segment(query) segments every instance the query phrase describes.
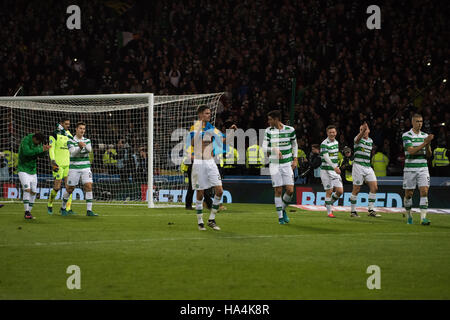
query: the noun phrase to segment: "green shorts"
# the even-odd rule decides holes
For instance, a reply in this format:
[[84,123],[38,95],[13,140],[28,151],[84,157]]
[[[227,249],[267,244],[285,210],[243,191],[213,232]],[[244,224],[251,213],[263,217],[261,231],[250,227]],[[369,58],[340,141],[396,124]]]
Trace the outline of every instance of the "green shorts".
[[59,170],[57,172],[53,172],[53,176],[55,179],[56,180],[62,180],[66,177],[68,176],[69,170],[69,165],[65,166],[59,166]]

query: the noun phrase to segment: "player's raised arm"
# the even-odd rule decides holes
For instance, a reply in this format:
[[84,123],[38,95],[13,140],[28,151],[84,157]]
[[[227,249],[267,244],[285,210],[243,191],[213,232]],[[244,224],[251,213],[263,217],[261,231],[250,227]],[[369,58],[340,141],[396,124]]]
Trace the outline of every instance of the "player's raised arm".
[[360,130],[359,134],[355,137],[354,143],[357,144],[358,144],[361,139],[364,135],[367,130],[368,126],[366,122],[364,122],[363,125],[360,126]]
[[[235,134],[234,130],[230,135],[227,135],[223,133],[219,130],[218,131],[222,136],[222,142],[228,144],[228,140],[234,139],[235,135]],[[232,124],[228,129],[236,130],[238,129],[236,125],[234,124]]]

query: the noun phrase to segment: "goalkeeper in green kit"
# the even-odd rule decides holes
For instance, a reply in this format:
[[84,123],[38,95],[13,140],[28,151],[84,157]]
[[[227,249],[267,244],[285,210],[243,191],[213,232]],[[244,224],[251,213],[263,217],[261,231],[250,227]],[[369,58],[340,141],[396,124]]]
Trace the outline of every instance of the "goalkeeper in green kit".
[[23,200],[25,211],[25,219],[34,219],[31,212],[36,196],[38,179],[37,178],[37,171],[36,160],[39,156],[43,156],[47,150],[48,150],[52,147],[47,144],[43,144],[44,140],[44,135],[41,133],[36,133],[25,136],[22,140],[19,148],[18,161],[18,176],[23,188]]
[[[48,214],[53,214],[53,203],[59,190],[61,189],[62,180],[64,179],[66,190],[67,188],[67,179],[69,170],[70,154],[67,145],[68,140],[73,138],[69,131],[70,121],[68,118],[63,117],[54,132],[49,138],[49,143],[52,147],[49,152],[54,180],[53,188],[51,189],[47,206],[47,210]],[[71,194],[67,203],[66,209],[69,214],[76,214],[71,209],[72,198],[72,194]]]

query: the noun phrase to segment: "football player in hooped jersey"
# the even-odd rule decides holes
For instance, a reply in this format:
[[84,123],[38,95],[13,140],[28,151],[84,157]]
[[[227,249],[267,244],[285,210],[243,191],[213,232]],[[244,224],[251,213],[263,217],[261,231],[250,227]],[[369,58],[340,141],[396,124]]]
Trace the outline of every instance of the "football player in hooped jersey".
[[92,211],[93,199],[93,194],[92,189],[93,179],[90,165],[89,154],[92,150],[92,145],[90,139],[85,138],[84,134],[86,130],[86,124],[83,122],[78,122],[76,126],[76,135],[71,139],[69,139],[67,143],[70,154],[70,161],[68,177],[67,188],[62,200],[61,215],[65,216],[69,213],[66,210],[67,203],[70,196],[81,179],[84,188],[87,207],[87,216],[99,216]]
[[326,128],[327,138],[320,144],[320,153],[322,161],[320,174],[322,183],[324,187],[326,194],[325,200],[328,217],[335,218],[332,212],[332,204],[337,200],[338,200],[343,193],[343,188],[341,176],[341,172],[338,166],[338,157],[339,145],[336,139],[337,131],[336,126],[330,125]]
[[366,122],[360,126],[360,133],[354,138],[354,159],[352,169],[353,190],[350,197],[351,207],[351,217],[359,217],[356,211],[356,206],[357,196],[360,191],[361,185],[366,182],[370,190],[368,198],[368,215],[372,217],[377,217],[381,216],[375,212],[374,207],[376,199],[377,185],[377,179],[373,169],[372,170],[370,159],[373,145],[373,141],[369,136],[370,130]]
[[[265,131],[263,143],[262,147],[265,153],[269,155],[269,167],[272,183],[274,190],[274,201],[278,217],[279,224],[284,225],[290,221],[285,209],[292,200],[294,189],[294,175],[293,170],[297,167],[298,163],[297,155],[298,149],[295,130],[293,127],[285,125],[281,122],[281,114],[279,110],[274,110],[267,113],[269,126]],[[282,196],[283,187],[287,188],[285,194]]]
[[427,134],[421,131],[423,123],[423,117],[419,114],[414,114],[412,118],[412,124],[413,128],[409,131],[404,133],[402,137],[405,154],[405,162],[403,180],[403,188],[405,191],[404,205],[407,213],[407,224],[413,224],[413,219],[411,211],[412,203],[412,198],[415,188],[418,187],[420,194],[420,207],[421,225],[430,225],[430,221],[426,217],[428,205],[428,191],[430,184],[430,177],[428,169],[427,158],[431,157],[432,153],[430,145],[431,140],[434,138],[433,134]]

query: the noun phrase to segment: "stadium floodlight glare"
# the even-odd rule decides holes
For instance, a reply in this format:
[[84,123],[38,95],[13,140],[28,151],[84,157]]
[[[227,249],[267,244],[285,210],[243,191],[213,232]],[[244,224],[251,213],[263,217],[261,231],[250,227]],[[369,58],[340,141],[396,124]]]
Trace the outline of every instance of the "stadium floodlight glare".
[[[91,166],[94,177],[94,200],[107,202],[116,201],[147,202],[148,207],[166,207],[172,205],[181,206],[187,187],[180,165],[172,161],[171,154],[174,143],[171,138],[173,132],[182,129],[187,132],[197,119],[197,108],[202,105],[208,105],[211,109],[211,123],[215,123],[216,110],[223,93],[157,96],[151,93],[139,94],[115,94],[89,95],[0,97],[0,152],[9,151],[11,169],[16,171],[17,165],[14,161],[14,155],[17,154],[21,139],[28,134],[39,131],[50,137],[62,117],[71,119],[70,133],[75,134],[75,125],[79,120],[86,123],[86,137],[92,141],[93,151],[91,158]],[[38,173],[40,193],[39,198],[45,200],[53,183],[49,159],[47,155],[38,161]],[[16,202],[20,187],[16,172],[2,179],[15,189]],[[83,196],[83,192],[75,193],[74,200]],[[56,198],[61,198],[61,190]]]

